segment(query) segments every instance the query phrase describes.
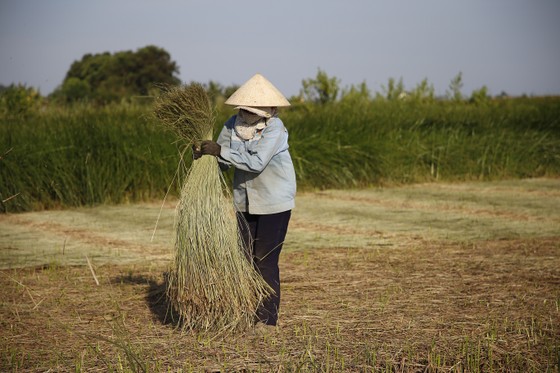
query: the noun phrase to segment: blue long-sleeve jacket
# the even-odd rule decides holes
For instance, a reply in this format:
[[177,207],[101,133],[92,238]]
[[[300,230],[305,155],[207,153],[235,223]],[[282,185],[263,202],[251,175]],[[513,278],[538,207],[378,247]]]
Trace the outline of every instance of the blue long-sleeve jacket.
[[293,209],[295,205],[296,181],[294,168],[288,149],[288,133],[281,120],[276,117],[269,119],[266,127],[251,140],[242,140],[236,134],[233,128],[236,116],[232,116],[224,125],[217,141],[221,146],[221,151],[219,159],[221,169],[226,171],[229,167],[234,166],[233,196],[236,209],[241,212],[247,212],[258,215],[279,213]]

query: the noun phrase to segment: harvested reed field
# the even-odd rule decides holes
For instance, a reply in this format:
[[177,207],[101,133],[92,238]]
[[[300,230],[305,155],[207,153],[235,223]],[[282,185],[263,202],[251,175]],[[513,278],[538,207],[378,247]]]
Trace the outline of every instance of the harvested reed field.
[[[533,179],[484,183],[434,184],[343,191],[333,190],[299,194],[281,259],[282,303],[278,328],[227,336],[191,335],[178,332],[168,314],[163,277],[171,259],[174,202],[166,202],[160,212],[160,203],[110,206],[0,216],[0,278],[2,306],[0,310],[0,371],[181,371],[471,371],[559,371],[560,351],[560,179]],[[93,265],[89,268],[85,254]]]

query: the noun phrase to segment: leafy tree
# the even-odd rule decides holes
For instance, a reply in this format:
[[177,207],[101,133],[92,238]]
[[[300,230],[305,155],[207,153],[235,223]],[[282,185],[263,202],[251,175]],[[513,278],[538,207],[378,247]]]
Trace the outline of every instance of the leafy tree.
[[336,101],[338,94],[340,81],[335,77],[330,78],[325,72],[319,69],[315,79],[306,79],[302,81],[302,89],[301,94],[305,100],[321,104],[323,104]]
[[473,91],[469,100],[469,102],[477,104],[483,104],[488,102],[490,98],[489,94],[488,93],[488,89],[485,85],[480,88],[481,89],[475,90]]
[[179,84],[180,80],[177,76],[179,70],[177,65],[171,58],[168,52],[161,48],[154,46],[146,46],[135,51],[123,51],[112,54],[108,52],[96,54],[85,54],[80,61],[75,61],[71,66],[61,86],[55,91],[54,96],[66,101],[89,100],[100,102],[110,102],[136,95],[148,95],[152,86],[156,84]]
[[61,95],[71,100],[81,100],[85,99],[89,97],[91,93],[91,88],[89,84],[86,80],[82,80],[74,77],[69,77],[65,82],[60,91]]
[[433,85],[429,84],[427,78],[425,78],[416,86],[414,90],[412,90],[410,94],[412,99],[416,101],[430,101],[434,100],[435,94],[435,90]]
[[357,86],[351,85],[349,89],[344,89],[341,94],[341,101],[359,101],[357,100],[369,101],[371,98],[371,93],[365,82],[363,82]]
[[405,92],[402,76],[396,84],[394,78],[389,78],[387,87],[381,86],[383,93],[384,91],[384,95],[377,95],[377,98],[384,98],[388,100],[394,100],[401,99],[407,95],[406,90]]
[[459,72],[451,81],[449,87],[450,91],[447,92],[447,96],[451,98],[455,101],[459,101],[463,100],[463,96],[461,92],[462,86],[463,88],[462,76],[462,72]]
[[28,87],[20,84],[16,85],[13,84],[7,87],[2,86],[0,93],[0,112],[11,115],[26,115],[37,109],[42,101],[42,98],[38,90],[32,87]]
[[223,92],[224,90],[223,86],[219,83],[211,80],[206,84],[202,84],[211,100],[215,103],[219,101],[223,100],[224,94]]
[[235,85],[228,86],[223,89],[223,91],[224,97],[228,98],[241,86],[233,84]]
[[234,85],[225,87],[219,83],[215,81],[210,80],[208,83],[202,84],[206,91],[210,99],[214,105],[222,105],[226,99],[234,93],[239,87],[238,85]]

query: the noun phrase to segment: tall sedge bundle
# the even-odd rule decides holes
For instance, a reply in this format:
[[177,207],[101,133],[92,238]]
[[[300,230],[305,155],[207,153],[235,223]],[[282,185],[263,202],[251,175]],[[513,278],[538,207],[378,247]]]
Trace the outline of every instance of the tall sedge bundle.
[[[231,196],[227,191],[216,158],[212,156],[204,156],[192,163],[184,179],[176,211],[174,257],[168,280],[167,295],[174,310],[178,313],[181,325],[186,328],[201,331],[212,331],[243,330],[252,325],[257,307],[272,291],[247,259],[239,231]],[[154,115],[164,126],[171,129],[188,144],[198,144],[205,139],[211,139],[214,122],[214,114],[205,90],[198,83],[185,86],[170,87],[155,101]]]

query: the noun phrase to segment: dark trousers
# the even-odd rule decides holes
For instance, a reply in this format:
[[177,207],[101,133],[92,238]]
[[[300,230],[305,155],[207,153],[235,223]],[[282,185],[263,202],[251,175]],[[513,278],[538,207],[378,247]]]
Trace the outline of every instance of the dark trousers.
[[275,294],[265,300],[257,311],[257,320],[268,325],[276,325],[278,318],[278,312],[280,304],[280,280],[278,263],[280,254],[287,231],[289,221],[291,215],[291,211],[281,212],[282,213],[263,215],[255,215],[247,213],[238,213],[238,221],[239,227],[247,252],[249,258],[252,258],[254,265],[268,285],[274,290]]

